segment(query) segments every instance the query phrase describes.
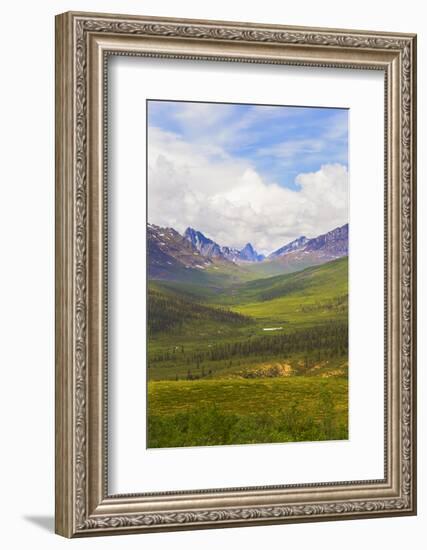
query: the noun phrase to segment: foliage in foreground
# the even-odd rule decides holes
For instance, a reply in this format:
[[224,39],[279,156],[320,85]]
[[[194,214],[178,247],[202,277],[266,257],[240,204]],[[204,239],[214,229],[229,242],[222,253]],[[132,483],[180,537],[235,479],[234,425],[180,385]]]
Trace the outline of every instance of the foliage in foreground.
[[[271,380],[229,380],[226,385],[220,381],[172,382],[150,382],[149,392],[152,396],[148,417],[148,446],[152,448],[285,442],[335,440],[348,439],[347,418],[347,381],[342,379],[313,379],[298,377],[292,378]],[[199,399],[194,399],[196,393]]]
[[295,406],[279,414],[270,414],[266,413],[243,415],[222,412],[215,407],[168,416],[149,416],[149,438],[148,447],[153,448],[201,446],[266,443],[335,440],[347,439],[348,435],[346,424],[331,412],[318,420],[307,416]]

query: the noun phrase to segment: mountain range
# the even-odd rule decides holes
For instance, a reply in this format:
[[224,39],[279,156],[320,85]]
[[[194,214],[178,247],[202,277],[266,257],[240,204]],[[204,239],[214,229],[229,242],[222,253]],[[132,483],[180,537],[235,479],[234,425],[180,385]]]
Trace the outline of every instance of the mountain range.
[[202,255],[209,258],[220,258],[235,262],[248,262],[261,261],[265,259],[265,255],[258,254],[250,243],[248,243],[240,250],[236,248],[225,246],[222,247],[215,242],[208,238],[202,233],[190,227],[185,230],[184,236],[200,253]]
[[302,236],[284,245],[267,256],[258,253],[249,241],[242,249],[226,246],[221,246],[198,230],[188,227],[182,235],[173,228],[163,228],[153,224],[147,224],[148,265],[149,277],[154,279],[181,280],[188,276],[188,270],[197,271],[227,270],[262,277],[269,276],[274,274],[294,272],[304,268],[325,263],[344,256],[348,256],[348,223],[316,237],[310,238]]

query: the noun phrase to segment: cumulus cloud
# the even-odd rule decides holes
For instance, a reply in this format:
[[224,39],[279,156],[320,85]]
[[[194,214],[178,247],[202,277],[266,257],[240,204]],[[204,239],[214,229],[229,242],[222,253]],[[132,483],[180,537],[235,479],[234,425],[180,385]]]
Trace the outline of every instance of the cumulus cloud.
[[268,253],[302,235],[312,237],[348,222],[348,176],[346,166],[339,164],[325,164],[317,171],[299,174],[295,179],[296,189],[284,187],[273,181],[266,181],[249,160],[232,157],[220,148],[202,143],[188,142],[178,135],[150,126],[149,131],[148,164],[148,217],[150,222],[163,226],[173,227],[182,233],[188,225],[198,229],[222,245],[241,247],[249,241],[261,252]]

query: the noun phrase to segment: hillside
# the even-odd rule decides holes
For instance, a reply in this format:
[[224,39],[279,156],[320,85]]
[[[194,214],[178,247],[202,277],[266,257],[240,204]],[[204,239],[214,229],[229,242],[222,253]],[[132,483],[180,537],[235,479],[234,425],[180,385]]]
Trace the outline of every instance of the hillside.
[[330,320],[347,322],[348,316],[348,258],[342,258],[317,267],[313,267],[296,273],[253,282],[243,285],[234,293],[223,300],[223,304],[233,304],[232,309],[244,315],[256,317],[257,321],[265,326],[282,326],[284,330],[317,326]]
[[298,238],[270,254],[264,261],[258,264],[247,266],[250,273],[259,277],[267,277],[285,273],[293,273],[307,268],[313,266],[321,265],[339,258],[348,256],[348,236],[349,226],[347,224],[314,238],[308,239],[304,236]]
[[344,257],[318,266],[309,267],[303,270],[293,273],[249,281],[224,292],[221,298],[222,303],[236,304],[259,301],[263,302],[277,298],[295,295],[302,296],[306,299],[312,299],[318,297],[331,297],[347,293],[348,281],[348,258]]
[[201,323],[215,323],[220,326],[227,325],[237,326],[250,324],[253,320],[229,309],[222,307],[218,307],[208,306],[189,299],[184,296],[170,290],[164,289],[157,285],[151,284],[148,290],[148,330],[150,335],[172,331],[181,331],[192,322]]
[[349,225],[345,224],[315,238],[307,239],[304,235],[270,254],[268,258],[281,258],[299,251],[304,251],[308,253],[316,251],[320,251],[331,259],[343,256],[348,255],[348,241]]
[[164,228],[148,223],[147,230],[148,275],[150,280],[178,281],[192,285],[200,285],[206,287],[221,288],[226,285],[256,277],[247,273],[242,267],[221,257],[209,257],[204,255],[186,238],[182,236],[172,228]]

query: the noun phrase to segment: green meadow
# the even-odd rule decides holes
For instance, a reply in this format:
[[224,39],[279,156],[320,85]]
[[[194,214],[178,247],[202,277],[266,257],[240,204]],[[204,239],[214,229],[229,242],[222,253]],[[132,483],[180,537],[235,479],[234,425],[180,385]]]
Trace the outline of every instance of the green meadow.
[[342,258],[325,264],[289,274],[269,276],[254,269],[250,272],[242,270],[241,278],[217,270],[204,284],[183,282],[150,281],[148,292],[148,447],[171,447],[347,439],[348,430],[348,258]]

